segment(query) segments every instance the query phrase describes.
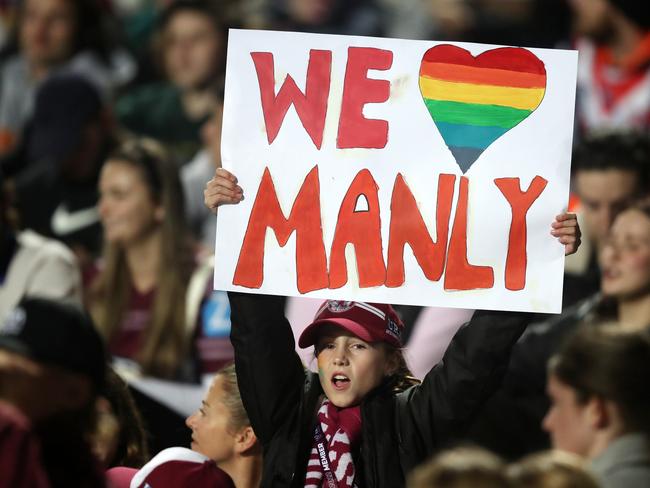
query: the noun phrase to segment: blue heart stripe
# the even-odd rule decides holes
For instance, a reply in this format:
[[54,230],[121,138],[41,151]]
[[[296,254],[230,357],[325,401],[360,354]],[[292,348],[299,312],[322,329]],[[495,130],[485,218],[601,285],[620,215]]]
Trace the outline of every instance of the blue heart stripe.
[[490,126],[482,126],[458,124],[437,121],[436,125],[445,142],[448,146],[465,147],[484,150],[493,142],[509,130],[509,128]]

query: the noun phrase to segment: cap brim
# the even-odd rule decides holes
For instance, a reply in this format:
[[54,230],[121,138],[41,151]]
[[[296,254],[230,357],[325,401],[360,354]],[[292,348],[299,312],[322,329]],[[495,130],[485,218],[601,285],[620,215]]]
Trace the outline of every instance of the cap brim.
[[326,319],[318,320],[309,325],[302,333],[299,338],[298,342],[299,348],[306,348],[315,344],[318,336],[319,330],[323,325],[333,325],[345,329],[366,342],[375,342],[377,339],[371,336],[367,329],[358,323],[348,319],[342,318],[328,318]]

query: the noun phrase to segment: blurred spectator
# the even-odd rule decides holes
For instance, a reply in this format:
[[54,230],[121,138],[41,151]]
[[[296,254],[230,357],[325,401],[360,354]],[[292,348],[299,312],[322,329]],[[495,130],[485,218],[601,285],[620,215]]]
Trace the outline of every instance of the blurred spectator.
[[496,456],[487,451],[477,448],[458,448],[441,453],[428,462],[415,469],[410,475],[407,488],[511,488],[512,486],[505,474],[505,467],[502,461]]
[[580,51],[578,73],[578,127],[585,133],[604,128],[636,128],[649,129],[650,123],[650,11],[646,2],[635,0],[572,0],[568,2],[573,12],[573,25],[576,38],[576,48]]
[[149,460],[149,453],[143,421],[127,384],[110,366],[107,370],[106,385],[96,403],[97,418],[94,431],[91,437],[92,448],[95,455],[105,469],[117,466],[140,468]]
[[[212,289],[212,278],[214,271],[214,260],[212,256],[215,250],[216,218],[203,204],[203,191],[205,184],[214,174],[216,168],[221,166],[220,149],[222,113],[222,103],[220,99],[217,108],[202,128],[203,147],[188,164],[182,167],[180,175],[185,199],[185,210],[190,229],[200,244],[200,254],[205,256],[203,260],[203,271],[195,271],[193,282],[195,293],[205,295],[200,306],[200,331],[196,343],[199,356],[203,358],[203,372],[212,372],[232,359],[232,349],[229,338],[230,332],[230,307],[226,292]],[[204,278],[198,278],[202,272]]]
[[565,0],[426,0],[430,21],[429,39],[439,40],[464,41],[520,46],[541,47],[554,47],[558,41],[565,38],[568,30],[568,18]]
[[[137,60],[138,70],[137,76],[133,83],[138,84],[148,83],[159,80],[159,71],[156,67],[152,54],[155,50],[157,23],[161,15],[175,0],[112,0],[112,6],[115,14],[119,19],[129,49]],[[260,23],[254,20],[255,15],[259,16],[252,4],[255,0],[208,0],[218,7],[220,15],[228,26],[245,26],[249,28],[260,27]]]
[[111,470],[108,474],[109,479],[117,481],[116,488],[157,486],[155,487],[182,487],[209,486],[219,488],[256,488],[260,485],[262,469],[262,449],[253,431],[241,399],[234,364],[221,369],[215,376],[210,388],[198,411],[189,417],[186,422],[188,427],[192,430],[192,450],[178,447],[168,449],[161,452],[137,473],[120,469]]
[[[194,253],[184,219],[183,198],[176,168],[158,145],[152,141],[134,140],[124,144],[105,162],[100,179],[100,212],[106,245],[103,261],[89,297],[92,311],[113,355],[134,360],[145,374],[168,378],[195,380],[198,372],[213,371],[233,357],[228,338],[205,338],[202,322],[210,309],[204,302],[206,289],[211,289],[211,262],[196,265]],[[216,349],[226,349],[219,365],[210,354],[215,351],[205,346],[204,340],[213,340]]]
[[92,429],[96,396],[104,385],[106,360],[102,343],[89,317],[74,306],[44,299],[29,298],[22,301],[5,320],[0,331],[0,449],[1,487],[39,486],[96,488],[104,486],[104,475],[86,440]]
[[571,332],[588,324],[608,322],[618,323],[621,328],[650,329],[650,204],[642,202],[634,205],[619,214],[602,246],[599,258],[603,275],[601,281],[602,298],[599,292],[571,307],[561,315],[529,327],[513,350],[510,364],[501,389],[490,401],[479,417],[472,433],[473,440],[510,458],[515,458],[547,446],[548,441],[539,426],[548,406],[548,399],[544,391],[547,378],[546,363]]
[[57,75],[44,82],[37,94],[34,113],[27,135],[21,157],[16,159],[12,166],[4,165],[13,172],[13,191],[21,226],[62,240],[74,251],[85,273],[99,252],[101,244],[101,228],[96,207],[98,197],[97,184],[101,165],[115,144],[117,137],[112,119],[109,113],[92,84],[77,75]]
[[200,127],[213,114],[218,102],[218,92],[223,78],[225,54],[226,32],[218,9],[206,0],[179,0],[174,2],[163,12],[159,21],[160,41],[159,60],[167,81],[134,88],[119,100],[116,109],[119,122],[134,133],[155,138],[167,144],[185,164],[200,147]]
[[603,488],[640,488],[650,486],[650,398],[647,381],[650,374],[650,337],[646,334],[605,327],[589,327],[579,330],[550,362],[548,390],[552,402],[550,410],[544,420],[544,428],[549,431],[555,448],[575,453],[590,460],[592,468]]
[[562,451],[548,451],[531,455],[508,467],[508,475],[515,486],[523,488],[599,488],[598,484],[580,457],[571,453]]
[[567,258],[563,306],[567,307],[599,291],[600,272],[597,261],[598,249],[606,237],[616,216],[635,199],[644,195],[650,195],[650,136],[644,132],[612,133],[594,134],[581,142],[574,152],[572,163],[572,182],[573,190],[580,201],[579,214],[583,234],[582,245],[578,253]]
[[[617,217],[607,239],[603,244],[600,256],[601,267],[603,271],[601,286],[604,301],[602,309],[609,310],[611,318],[625,328],[638,329],[650,328],[650,201],[646,200],[631,206]],[[607,301],[611,302],[607,308]]]
[[203,193],[205,182],[211,179],[214,174],[216,168],[222,167],[220,153],[223,106],[220,100],[212,115],[204,124],[201,131],[203,146],[190,162],[181,168],[180,174],[185,198],[185,208],[188,222],[193,233],[208,253],[214,253],[216,230],[216,217],[205,206],[203,202]]
[[135,58],[138,67],[136,76],[131,85],[146,83],[158,80],[159,76],[153,54],[156,23],[161,12],[169,6],[174,0],[112,0],[112,6],[124,34],[126,46]]
[[234,353],[230,339],[231,322],[230,317],[230,306],[226,291],[213,290],[214,264],[214,258],[212,254],[205,258],[200,251],[198,259],[199,263],[192,276],[188,289],[187,299],[189,316],[198,316],[195,336],[194,347],[199,360],[199,373],[203,383],[207,374],[209,376],[225,364],[232,362]]
[[9,55],[0,66],[0,155],[6,154],[15,147],[25,125],[33,111],[35,93],[39,85],[51,74],[65,72],[83,75],[93,83],[102,95],[109,96],[115,88],[124,84],[135,75],[135,65],[126,52],[110,45],[101,24],[106,15],[100,15],[100,10],[95,0],[24,0],[18,15],[15,54]]
[[431,29],[428,35],[429,38],[437,40],[467,40],[468,34],[474,26],[476,21],[473,7],[465,0],[430,0],[426,3],[431,23]]
[[90,296],[91,308],[101,331],[107,339],[111,353],[118,356],[137,359],[146,373],[173,378],[187,357],[189,346],[187,326],[185,320],[185,294],[193,263],[192,253],[185,229],[176,171],[160,147],[152,142],[135,140],[125,143],[110,156],[103,167],[99,183],[100,193],[99,207],[106,244],[104,258]]
[[15,15],[17,8],[16,4],[18,0],[2,0],[0,3],[0,49],[4,48],[6,42],[13,27]]
[[427,14],[427,8],[423,0],[377,0],[383,13],[384,21],[384,32],[387,37],[407,39],[426,39],[431,30],[431,20]]
[[11,217],[11,211],[8,196],[4,189],[4,182],[0,171],[0,321],[4,320],[7,313],[24,297],[47,297],[81,303],[81,278],[78,266],[71,252],[62,244],[39,235],[31,231],[16,232]]
[[268,28],[278,30],[333,34],[340,34],[370,36],[382,36],[385,30],[382,21],[382,12],[375,0],[268,0],[267,5]]

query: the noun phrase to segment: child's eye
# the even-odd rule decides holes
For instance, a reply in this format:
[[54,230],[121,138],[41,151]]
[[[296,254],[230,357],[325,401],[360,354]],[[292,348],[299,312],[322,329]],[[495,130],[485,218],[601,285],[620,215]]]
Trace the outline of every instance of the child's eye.
[[366,344],[360,343],[356,343],[351,346],[352,349],[361,350],[365,349],[367,348]]
[[622,247],[623,251],[634,252],[638,251],[641,247],[640,243],[634,242],[626,242]]

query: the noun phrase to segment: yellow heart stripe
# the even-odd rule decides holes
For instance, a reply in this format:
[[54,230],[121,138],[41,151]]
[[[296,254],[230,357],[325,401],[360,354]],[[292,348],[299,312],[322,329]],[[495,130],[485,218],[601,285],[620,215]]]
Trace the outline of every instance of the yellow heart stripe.
[[545,88],[523,88],[451,82],[437,80],[421,76],[419,80],[420,89],[424,98],[432,100],[440,100],[467,103],[490,105],[495,105],[527,110],[533,110],[539,106],[545,94]]

